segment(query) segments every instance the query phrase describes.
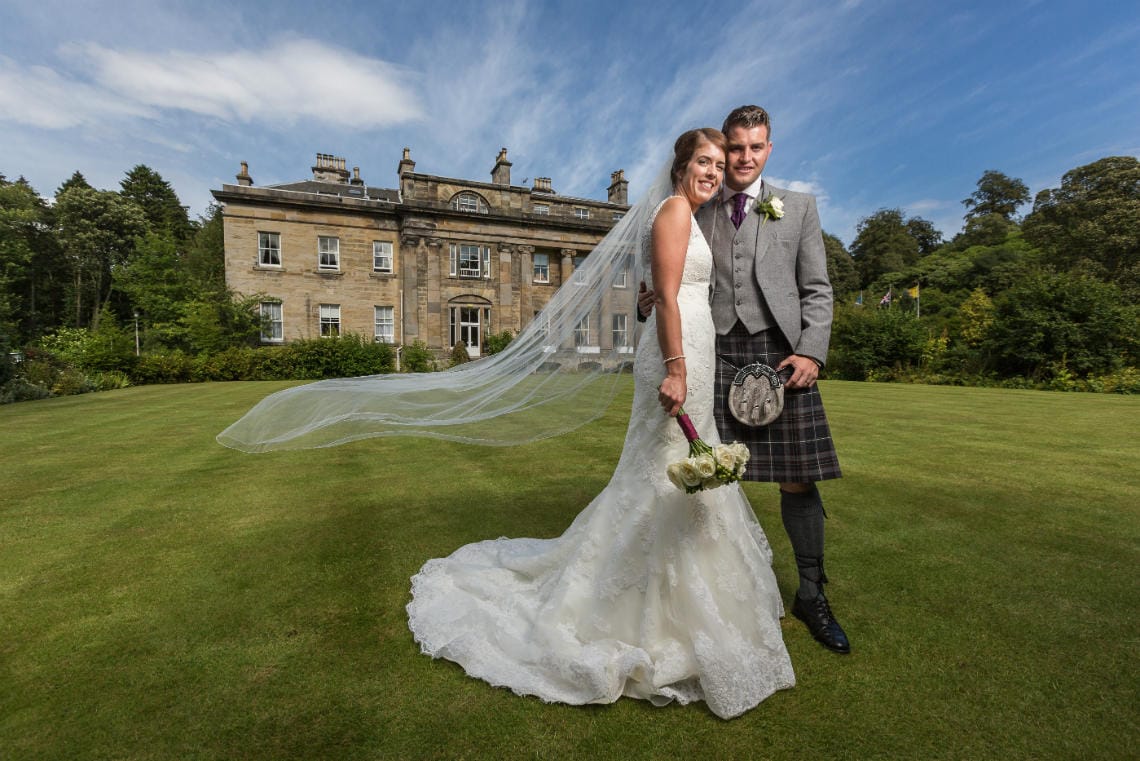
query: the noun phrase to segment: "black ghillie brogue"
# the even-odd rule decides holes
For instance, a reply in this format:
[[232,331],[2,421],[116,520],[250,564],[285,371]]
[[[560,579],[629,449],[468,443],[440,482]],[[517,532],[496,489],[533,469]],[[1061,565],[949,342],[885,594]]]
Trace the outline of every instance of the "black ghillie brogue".
[[821,592],[814,600],[806,600],[796,596],[792,609],[793,615],[805,623],[813,637],[827,649],[840,654],[849,654],[851,649],[848,639],[843,629],[834,617],[827,599]]

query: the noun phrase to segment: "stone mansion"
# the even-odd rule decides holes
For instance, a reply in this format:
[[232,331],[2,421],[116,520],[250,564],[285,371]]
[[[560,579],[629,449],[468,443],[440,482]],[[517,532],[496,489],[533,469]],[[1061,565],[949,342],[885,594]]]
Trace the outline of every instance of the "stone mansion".
[[[440,355],[462,340],[473,358],[481,354],[487,335],[508,330],[518,334],[628,208],[628,184],[621,170],[612,173],[606,202],[558,195],[547,178],[535,178],[531,187],[513,185],[506,148],[498,152],[489,183],[417,173],[408,147],[398,164],[398,189],[366,186],[357,167],[348,172],[344,158],[317,153],[311,180],[256,187],[244,161],[236,183],[211,192],[223,208],[226,283],[238,293],[263,294],[264,344],[353,332],[398,345],[421,341]],[[607,325],[584,326],[578,345],[624,346],[632,332],[634,315],[607,315]]]

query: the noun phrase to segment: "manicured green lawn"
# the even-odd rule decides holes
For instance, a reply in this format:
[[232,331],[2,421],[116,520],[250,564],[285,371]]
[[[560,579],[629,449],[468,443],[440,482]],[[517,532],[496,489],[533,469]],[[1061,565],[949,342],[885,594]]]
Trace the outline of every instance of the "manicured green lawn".
[[[831,382],[823,387],[846,476],[822,486],[828,509],[830,597],[856,648],[848,658],[827,653],[791,618],[783,625],[800,683],[737,720],[722,722],[700,705],[658,708],[634,699],[590,708],[549,705],[471,680],[457,666],[420,655],[406,627],[409,578],[427,559],[489,536],[556,536],[606,482],[622,445],[629,392],[600,420],[571,435],[522,447],[486,448],[419,439],[381,439],[325,450],[247,456],[222,448],[212,437],[280,383],[146,387],[0,407],[0,757],[10,759],[826,758],[1012,759],[1128,757],[1140,743],[1137,648],[1140,517],[1140,398]],[[794,590],[795,574],[772,485],[746,486],[777,555],[777,572],[786,595]]]

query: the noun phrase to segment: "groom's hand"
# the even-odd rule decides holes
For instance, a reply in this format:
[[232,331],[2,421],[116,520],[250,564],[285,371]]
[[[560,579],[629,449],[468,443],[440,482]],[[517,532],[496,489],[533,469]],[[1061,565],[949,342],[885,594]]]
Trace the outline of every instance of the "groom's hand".
[[638,294],[638,313],[637,318],[640,323],[646,321],[653,308],[655,292],[649,289],[644,281],[641,281]]
[[783,360],[776,369],[778,371],[789,365],[795,370],[785,385],[790,389],[807,388],[815,384],[819,373],[819,365],[809,357],[792,354]]

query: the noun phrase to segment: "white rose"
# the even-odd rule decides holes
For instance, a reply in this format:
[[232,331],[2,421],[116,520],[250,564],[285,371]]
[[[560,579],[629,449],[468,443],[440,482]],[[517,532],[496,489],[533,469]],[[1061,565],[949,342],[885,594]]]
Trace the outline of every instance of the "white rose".
[[746,445],[740,442],[736,442],[729,446],[732,448],[737,464],[741,466],[746,465],[751,456],[750,451]]
[[768,200],[773,213],[773,217],[777,219],[784,217],[784,208],[782,200],[779,197],[773,196]]
[[678,489],[684,490],[686,489],[686,485],[681,475],[681,463],[673,463],[667,467],[666,472],[669,479]]
[[737,461],[736,453],[730,445],[720,444],[713,447],[713,455],[717,464],[731,471],[735,468]]
[[703,479],[707,479],[715,476],[717,467],[716,462],[713,456],[708,454],[703,454],[693,459],[696,469]]
[[678,468],[680,477],[686,488],[693,488],[701,485],[703,479],[698,471],[692,457],[678,463]]

